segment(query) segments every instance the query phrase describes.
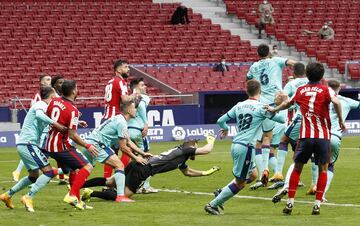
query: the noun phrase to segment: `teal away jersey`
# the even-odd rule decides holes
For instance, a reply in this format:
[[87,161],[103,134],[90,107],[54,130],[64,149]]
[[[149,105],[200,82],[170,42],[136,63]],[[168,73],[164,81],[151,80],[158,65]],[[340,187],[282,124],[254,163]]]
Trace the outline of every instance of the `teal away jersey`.
[[128,123],[128,127],[131,127],[136,128],[142,130],[147,122],[148,122],[147,118],[147,114],[146,109],[149,104],[151,98],[144,94],[141,95],[142,98],[137,108],[136,117],[129,120]]

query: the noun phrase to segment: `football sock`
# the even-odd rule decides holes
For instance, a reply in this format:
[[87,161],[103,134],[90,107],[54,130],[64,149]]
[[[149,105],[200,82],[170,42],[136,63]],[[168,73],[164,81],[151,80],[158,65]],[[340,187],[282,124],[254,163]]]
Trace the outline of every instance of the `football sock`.
[[72,186],[71,184],[71,189],[69,193],[72,196],[76,196],[80,201],[80,188],[82,187],[90,173],[87,169],[83,168],[82,169],[81,168],[77,174],[76,173]]
[[93,197],[95,197],[107,200],[114,200],[115,202],[117,195],[117,193],[115,191],[111,190],[112,191],[109,190],[105,191],[93,191],[90,196]]
[[150,176],[144,181],[143,188],[148,189],[150,186],[150,180],[151,176]]
[[333,170],[333,169],[332,167],[331,169],[329,165],[329,169],[327,172],[327,183],[325,188],[324,195],[326,194],[329,189],[334,175]]
[[105,186],[106,184],[106,178],[100,177],[96,177],[98,178],[93,178],[88,180],[83,184],[82,188],[91,187],[101,186]]
[[276,169],[277,165],[277,160],[275,156],[274,157],[274,153],[270,153],[269,156],[269,165],[270,169],[272,169],[275,174],[277,171],[277,167]]
[[108,178],[111,177],[113,171],[113,167],[110,166],[106,164],[104,164],[104,178]]
[[298,172],[294,167],[294,169],[291,174],[289,183],[288,198],[294,198],[295,196],[298,185],[300,178],[300,172]]
[[124,195],[125,187],[125,178],[124,171],[120,170],[115,170],[114,178],[116,183],[117,193],[117,195]]
[[126,167],[130,162],[131,158],[127,155],[128,154],[122,153],[121,159],[120,159],[123,164],[124,164],[124,168],[126,168]]
[[223,204],[225,202],[232,197],[238,193],[244,187],[239,187],[233,180],[231,183],[224,187],[218,196],[210,202],[210,204],[212,207],[216,207]]
[[26,176],[22,178],[8,191],[8,195],[11,197],[17,192],[23,189],[29,185],[33,183],[28,176]]
[[262,174],[262,173],[266,168],[268,171],[269,167],[269,162],[270,146],[268,145],[262,145],[262,169],[264,170],[258,173]]
[[327,172],[320,172],[319,175],[317,183],[316,198],[316,200],[322,201],[323,194],[325,189],[325,187],[327,183]]
[[277,173],[281,173],[282,174],[285,161],[288,150],[288,144],[284,142],[281,142],[279,145],[279,147],[277,153]]
[[24,166],[24,164],[22,160],[20,160],[16,169],[14,170],[19,173],[22,171],[22,170]]
[[290,165],[286,175],[284,184],[284,188],[288,189],[289,187],[289,183],[291,174],[294,169],[294,165],[295,165],[294,163]]
[[255,151],[255,163],[258,171],[259,179],[261,179],[262,174],[263,170],[262,165],[262,152],[260,148],[256,148]]
[[52,169],[51,171],[43,172],[45,173],[41,175],[32,186],[30,190],[27,195],[32,198],[34,197],[37,192],[47,185],[50,181],[55,175],[55,173]]
[[77,174],[75,171],[71,171],[69,174],[69,182],[70,186],[72,186],[76,177],[76,173]]
[[[64,179],[64,174],[62,173],[57,174],[59,175],[59,179],[62,180]],[[60,168],[59,164],[57,162],[57,168]]]
[[311,169],[312,181],[312,185],[316,185],[318,180],[318,173],[319,175],[318,166],[313,162],[312,161]]

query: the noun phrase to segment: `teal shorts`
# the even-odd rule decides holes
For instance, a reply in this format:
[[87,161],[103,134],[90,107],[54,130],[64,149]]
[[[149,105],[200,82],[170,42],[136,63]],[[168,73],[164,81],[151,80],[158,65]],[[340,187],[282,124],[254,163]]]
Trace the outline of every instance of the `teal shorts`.
[[142,135],[142,131],[136,128],[129,127],[128,130],[130,137],[131,141],[135,143],[140,149],[144,151],[145,147],[144,146],[144,141]]
[[253,168],[252,166],[253,162],[253,147],[242,143],[233,142],[231,148],[231,153],[233,161],[233,169],[232,171],[235,178],[244,181],[249,178],[250,172]]
[[291,141],[296,143],[299,137],[300,131],[301,121],[301,117],[296,117],[292,123],[288,126],[285,132],[285,134]]
[[262,130],[263,132],[267,132],[272,131],[275,127],[276,122],[270,119],[267,118],[263,121],[262,126]]
[[49,163],[48,159],[41,151],[37,145],[27,144],[18,144],[17,147],[17,151],[24,164],[28,171],[32,171],[37,170],[49,165]]
[[92,144],[95,146],[95,147],[99,152],[98,156],[94,157],[84,148],[83,147],[81,151],[92,165],[95,166],[96,161],[97,161],[104,164],[109,157],[116,154],[115,153],[110,147],[107,147],[103,144],[96,141],[92,139],[87,138],[86,141],[87,143]]
[[341,142],[341,138],[339,136],[335,135],[333,135],[332,133],[330,142],[331,148],[331,156],[330,163],[334,164],[338,158],[340,150]]
[[[282,123],[275,123],[275,126],[273,130],[272,131],[272,135],[271,146],[277,148],[279,145],[281,138],[283,135],[286,129],[286,124]],[[262,142],[263,136],[263,131],[260,130],[259,134],[258,135],[257,141]]]

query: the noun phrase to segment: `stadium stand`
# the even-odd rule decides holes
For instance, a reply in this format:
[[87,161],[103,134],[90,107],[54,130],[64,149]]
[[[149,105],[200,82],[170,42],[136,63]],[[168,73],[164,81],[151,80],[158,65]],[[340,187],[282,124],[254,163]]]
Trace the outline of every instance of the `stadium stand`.
[[[189,10],[190,24],[185,26],[175,26],[168,24],[172,13],[179,4],[164,3],[160,4],[155,4],[148,0],[124,1],[36,1],[31,0],[23,1],[0,1],[0,77],[4,79],[0,80],[0,98],[3,105],[9,103],[9,98],[16,96],[32,98],[38,87],[38,77],[40,73],[60,74],[67,78],[74,78],[80,82],[80,96],[102,96],[105,83],[112,77],[112,60],[119,58],[127,59],[131,64],[193,63],[198,62],[217,62],[222,54],[230,61],[243,62],[257,60],[256,48],[250,46],[250,42],[241,40],[239,36],[231,35],[229,31],[221,29],[219,25],[211,24],[211,21]],[[102,106],[102,100],[92,100],[79,104],[87,107]],[[171,99],[158,99],[155,104],[168,104],[177,102]],[[150,95],[162,94],[159,89],[153,86],[150,90]],[[208,90],[220,88],[215,85],[208,84]]]
[[[359,6],[358,1],[342,0],[316,1],[298,0],[300,1],[277,0],[271,0],[270,2],[274,8],[275,12],[273,16],[276,22],[276,26],[267,26],[266,31],[268,35],[275,36],[278,41],[284,41],[289,47],[294,47],[300,52],[307,54],[307,56],[315,58],[321,62],[326,63],[330,69],[336,69],[343,75],[345,71],[345,62],[351,60],[360,60],[360,36],[358,32],[360,27]],[[228,0],[224,0],[228,13],[237,15],[238,18],[244,19],[250,24],[254,25],[259,17],[258,11],[258,7],[261,1],[246,0],[240,1]],[[326,21],[332,21],[331,27],[335,30],[335,39],[327,41],[319,39],[317,36],[309,36],[302,33],[304,29],[318,31]],[[360,79],[359,70],[359,65],[350,65],[349,72],[352,79]]]

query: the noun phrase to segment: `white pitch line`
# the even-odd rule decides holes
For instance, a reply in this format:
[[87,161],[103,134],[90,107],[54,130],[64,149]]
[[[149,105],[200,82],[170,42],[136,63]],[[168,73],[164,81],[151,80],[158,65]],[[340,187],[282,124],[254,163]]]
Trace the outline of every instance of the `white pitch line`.
[[[213,193],[201,192],[182,191],[179,190],[167,189],[159,189],[159,191],[173,193],[179,193],[196,195],[213,196],[215,195]],[[246,196],[236,195],[233,197],[243,199],[251,199],[262,200],[271,201],[272,199],[273,198],[262,197],[250,196]],[[321,205],[333,206],[348,207],[360,207],[360,205],[358,204],[345,204],[329,203],[325,202],[327,203],[322,203]],[[300,203],[308,204],[312,204],[315,202],[307,201],[296,200],[295,202]],[[284,202],[285,202],[285,200],[281,200]]]

